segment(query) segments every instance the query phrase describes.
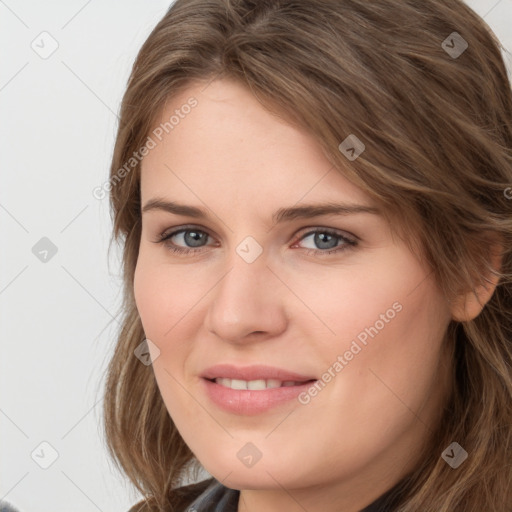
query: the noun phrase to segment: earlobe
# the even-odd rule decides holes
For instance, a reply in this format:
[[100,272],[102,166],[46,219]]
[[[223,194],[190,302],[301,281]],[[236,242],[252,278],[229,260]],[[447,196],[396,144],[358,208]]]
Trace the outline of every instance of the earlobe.
[[[468,292],[461,293],[456,299],[450,301],[451,307],[452,319],[459,322],[465,322],[470,321],[477,317],[481,312],[486,304],[491,298],[498,284],[500,277],[494,273],[488,271],[487,275],[483,276],[484,283],[478,285],[475,289]],[[490,249],[490,258],[493,269],[497,272],[501,271],[502,262],[503,246],[494,244]]]

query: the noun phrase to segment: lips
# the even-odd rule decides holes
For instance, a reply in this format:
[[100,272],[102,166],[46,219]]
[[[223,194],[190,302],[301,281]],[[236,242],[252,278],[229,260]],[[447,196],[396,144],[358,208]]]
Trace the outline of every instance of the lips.
[[233,365],[221,364],[209,368],[202,373],[202,388],[213,404],[227,412],[243,416],[260,414],[296,399],[298,395],[306,390],[317,380],[315,377],[274,367],[259,365],[244,367],[237,367]]
[[282,382],[306,383],[306,382],[318,379],[315,376],[302,374],[286,370],[280,368],[261,365],[255,365],[244,367],[239,367],[228,364],[219,364],[209,368],[202,373],[201,377],[209,380],[222,379],[226,379],[246,381],[267,380],[274,380]]

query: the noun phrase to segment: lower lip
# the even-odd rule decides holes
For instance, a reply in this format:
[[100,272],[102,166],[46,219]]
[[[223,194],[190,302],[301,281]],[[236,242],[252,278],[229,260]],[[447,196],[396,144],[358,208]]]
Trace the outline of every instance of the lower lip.
[[308,390],[317,381],[310,381],[301,385],[272,388],[261,390],[237,390],[226,387],[204,378],[202,380],[205,386],[207,395],[217,406],[226,411],[234,414],[245,415],[254,415],[263,413],[296,398],[301,393]]

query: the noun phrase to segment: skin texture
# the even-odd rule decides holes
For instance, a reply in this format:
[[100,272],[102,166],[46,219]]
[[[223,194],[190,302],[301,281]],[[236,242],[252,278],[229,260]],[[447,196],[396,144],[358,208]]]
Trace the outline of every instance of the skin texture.
[[[343,216],[327,215],[272,225],[271,214],[282,207],[331,201],[372,205],[368,197],[330,164],[313,138],[265,110],[249,91],[232,81],[221,80],[193,86],[168,102],[155,126],[165,121],[192,96],[199,102],[143,159],[141,179],[142,206],[155,197],[207,209],[210,217],[203,220],[156,210],[145,211],[134,287],[136,302],[147,338],[161,351],[152,364],[165,405],[182,437],[208,472],[229,487],[242,490],[239,511],[359,511],[400,480],[417,462],[421,447],[439,419],[447,393],[451,363],[443,349],[444,332],[458,305],[445,301],[430,272],[400,240],[392,237],[389,225],[382,216],[364,213]],[[201,372],[216,363],[271,365],[319,378],[349,349],[353,340],[396,303],[402,307],[323,389],[305,405],[293,400],[259,415],[226,413],[211,402],[202,389]],[[196,253],[181,255],[170,252],[169,245],[193,249],[193,238],[178,234],[164,243],[155,243],[161,234],[185,226],[205,233]],[[310,231],[328,227],[359,242],[336,253],[321,255],[327,250],[344,246],[343,241],[320,244]],[[248,235],[255,239],[264,252],[249,264],[235,250]],[[255,465],[246,468],[236,453],[250,441],[263,455]]]

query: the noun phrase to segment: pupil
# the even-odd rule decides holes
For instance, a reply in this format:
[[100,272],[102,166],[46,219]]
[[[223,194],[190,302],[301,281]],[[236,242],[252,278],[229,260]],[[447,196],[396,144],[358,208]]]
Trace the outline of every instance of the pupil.
[[316,237],[315,238],[315,243],[321,247],[324,248],[334,248],[335,244],[327,247],[323,247],[322,244],[323,243],[327,242],[332,241],[336,242],[336,239],[331,235],[327,233],[317,233]]
[[193,246],[191,247],[196,247],[200,246],[201,239],[203,235],[204,234],[193,231],[189,231],[185,233],[185,237],[187,244]]

